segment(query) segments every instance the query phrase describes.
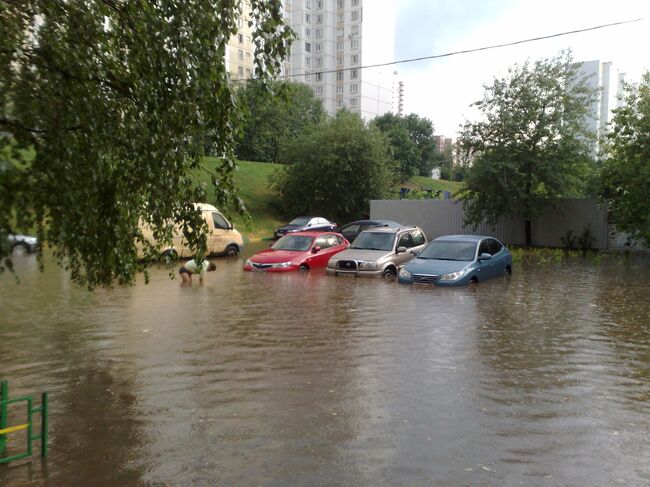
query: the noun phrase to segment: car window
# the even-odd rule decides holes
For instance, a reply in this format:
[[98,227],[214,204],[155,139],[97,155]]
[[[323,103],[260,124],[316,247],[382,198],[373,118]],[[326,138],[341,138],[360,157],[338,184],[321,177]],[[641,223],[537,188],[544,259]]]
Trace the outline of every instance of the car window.
[[337,236],[332,234],[321,235],[316,241],[315,244],[323,249],[337,246],[342,243],[341,239]]
[[308,217],[299,217],[297,218],[296,218],[289,223],[289,225],[296,225],[303,226],[308,224],[310,220]]
[[426,243],[426,240],[424,235],[422,231],[418,229],[411,232],[413,241],[413,246],[417,246],[422,245]]
[[413,236],[411,232],[406,232],[400,236],[397,246],[399,249],[399,247],[403,247],[410,248],[414,246],[413,240]]
[[484,253],[491,253],[490,249],[489,240],[487,239],[481,241],[478,252],[478,256],[479,256]]
[[215,228],[222,229],[230,229],[230,225],[228,221],[219,213],[215,212],[212,212],[212,216],[214,225]]
[[341,229],[341,233],[344,235],[353,235],[358,234],[361,230],[361,226],[357,224],[351,224]]
[[498,241],[495,239],[489,239],[489,244],[490,252],[493,256],[500,252],[502,248],[502,244]]

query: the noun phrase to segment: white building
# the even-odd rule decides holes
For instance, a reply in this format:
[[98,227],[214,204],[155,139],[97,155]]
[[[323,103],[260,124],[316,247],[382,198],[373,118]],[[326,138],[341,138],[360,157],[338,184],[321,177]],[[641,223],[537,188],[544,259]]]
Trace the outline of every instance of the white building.
[[326,111],[333,116],[338,109],[346,108],[361,115],[365,121],[393,110],[395,95],[394,91],[399,88],[395,73],[387,67],[361,68],[366,66],[394,61],[394,0],[341,0],[284,0],[285,15],[288,25],[298,34],[285,65],[285,73],[290,79],[308,83],[321,100]]
[[[608,128],[608,124],[612,121],[613,110],[620,106],[619,98],[623,90],[623,84],[625,80],[625,74],[619,72],[615,74],[612,62],[601,62],[598,60],[579,63],[578,77],[584,76],[588,86],[598,91],[598,95],[589,108],[588,114],[585,120],[585,125],[587,129],[601,139],[606,135]],[[593,154],[597,156],[599,148],[599,142],[597,139],[593,146]]]

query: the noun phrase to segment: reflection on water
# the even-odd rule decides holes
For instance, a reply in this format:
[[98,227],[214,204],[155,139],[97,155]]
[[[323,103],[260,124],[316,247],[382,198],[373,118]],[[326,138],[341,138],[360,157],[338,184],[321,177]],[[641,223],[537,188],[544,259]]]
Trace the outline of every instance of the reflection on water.
[[164,267],[153,271],[151,284],[89,293],[70,284],[65,274],[49,262],[41,273],[30,256],[16,259],[21,285],[5,274],[0,279],[0,377],[9,380],[13,395],[50,391],[51,456],[46,460],[0,469],[0,485],[318,485],[650,485],[650,350],[649,261],[609,258],[598,266],[577,259],[565,264],[517,266],[513,278],[461,289],[412,288],[374,280],[327,277],[319,271],[306,276],[243,273],[241,259],[218,260],[218,271],[207,275],[205,287],[181,288]]

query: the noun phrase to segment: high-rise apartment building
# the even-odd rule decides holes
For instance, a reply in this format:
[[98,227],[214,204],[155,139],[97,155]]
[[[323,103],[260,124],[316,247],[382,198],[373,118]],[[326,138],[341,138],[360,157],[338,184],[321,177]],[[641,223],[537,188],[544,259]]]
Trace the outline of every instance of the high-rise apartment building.
[[252,29],[248,24],[250,16],[250,5],[247,0],[242,3],[243,13],[238,19],[238,33],[232,36],[226,49],[226,65],[231,79],[236,80],[250,79],[254,73],[254,47],[251,34]]
[[331,114],[342,108],[358,113],[366,120],[393,110],[395,96],[394,91],[399,88],[395,73],[387,68],[367,68],[366,66],[393,61],[394,55],[394,0],[298,0],[284,0],[286,23],[298,34],[285,65],[285,72],[289,79],[308,83],[321,100],[326,111]]
[[595,134],[599,140],[593,141],[592,152],[594,156],[598,156],[599,142],[606,134],[608,125],[612,119],[612,111],[619,106],[619,97],[622,93],[625,78],[625,74],[620,72],[615,74],[612,62],[601,62],[597,60],[578,63],[578,77],[584,77],[587,85],[598,93],[589,107],[584,123],[589,132]]

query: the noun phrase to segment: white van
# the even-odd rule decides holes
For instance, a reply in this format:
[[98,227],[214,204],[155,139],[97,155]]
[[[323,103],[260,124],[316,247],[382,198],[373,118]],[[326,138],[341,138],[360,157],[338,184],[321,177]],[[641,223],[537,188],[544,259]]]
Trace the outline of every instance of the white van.
[[[223,215],[213,205],[202,203],[194,203],[195,207],[201,211],[204,220],[208,228],[207,237],[207,256],[216,255],[237,256],[244,247],[243,237]],[[193,255],[180,229],[175,229],[171,244],[161,247],[161,255],[164,257],[181,258],[191,258]],[[142,230],[143,236],[149,241],[153,242],[153,235],[151,229],[143,225]]]

